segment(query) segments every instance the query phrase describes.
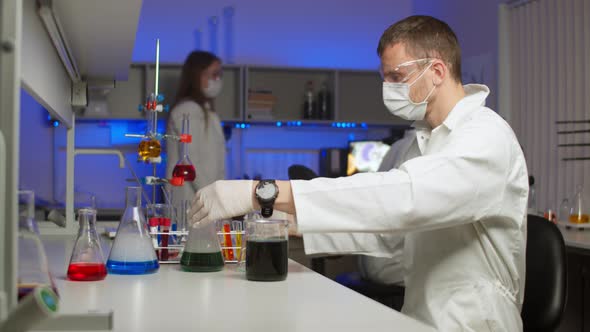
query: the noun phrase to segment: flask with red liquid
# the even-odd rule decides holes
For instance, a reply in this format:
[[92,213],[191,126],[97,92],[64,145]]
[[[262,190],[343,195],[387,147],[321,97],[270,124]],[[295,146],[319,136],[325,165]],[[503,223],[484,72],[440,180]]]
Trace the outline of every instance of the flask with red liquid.
[[105,265],[104,258],[99,238],[96,229],[96,210],[87,208],[78,210],[78,217],[80,226],[77,239],[74,247],[68,268],[67,274],[68,280],[79,281],[96,281],[104,279],[108,273]]
[[[196,173],[195,168],[190,159],[188,155],[188,142],[182,142],[182,151],[183,155],[176,165],[173,170],[173,178],[184,178],[185,181],[194,181],[196,178]],[[189,135],[190,133],[189,121],[188,114],[183,114],[182,129],[182,135]]]

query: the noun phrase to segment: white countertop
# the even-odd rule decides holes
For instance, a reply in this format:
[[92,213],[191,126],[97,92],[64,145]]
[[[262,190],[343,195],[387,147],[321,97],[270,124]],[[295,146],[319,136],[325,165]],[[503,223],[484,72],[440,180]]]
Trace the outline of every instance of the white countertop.
[[571,227],[566,227],[562,225],[557,225],[563,235],[566,246],[581,249],[590,250],[590,228],[583,229],[579,229]]
[[65,272],[71,250],[71,241],[54,238],[44,238],[51,266],[54,272],[61,299],[60,304],[62,313],[73,314],[80,313],[114,311],[114,331],[238,331],[323,331],[369,331],[386,330],[409,331],[433,331],[432,329],[400,313],[361,295],[290,260],[287,280],[280,282],[254,282],[246,280],[245,273],[236,271],[236,265],[227,265],[223,271],[210,273],[183,273],[178,265],[162,265],[158,273],[150,275],[132,276],[108,275],[105,280],[97,282],[74,282],[65,280]]

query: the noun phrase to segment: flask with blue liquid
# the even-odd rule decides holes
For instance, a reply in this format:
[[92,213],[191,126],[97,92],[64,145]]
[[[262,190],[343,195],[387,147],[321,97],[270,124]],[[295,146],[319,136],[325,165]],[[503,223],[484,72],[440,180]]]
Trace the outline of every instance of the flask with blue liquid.
[[145,217],[141,208],[141,195],[142,191],[141,187],[126,187],[126,207],[120,223],[118,227],[115,239],[106,265],[109,274],[125,274],[129,275],[148,274],[157,272],[159,265],[151,238],[148,229]]

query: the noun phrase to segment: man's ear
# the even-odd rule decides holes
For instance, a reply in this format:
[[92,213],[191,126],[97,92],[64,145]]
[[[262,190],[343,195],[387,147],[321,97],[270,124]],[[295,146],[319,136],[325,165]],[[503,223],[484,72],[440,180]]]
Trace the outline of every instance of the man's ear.
[[434,72],[433,83],[436,86],[440,85],[448,74],[448,68],[445,63],[441,60],[437,59],[435,59],[433,65],[432,63],[431,70]]

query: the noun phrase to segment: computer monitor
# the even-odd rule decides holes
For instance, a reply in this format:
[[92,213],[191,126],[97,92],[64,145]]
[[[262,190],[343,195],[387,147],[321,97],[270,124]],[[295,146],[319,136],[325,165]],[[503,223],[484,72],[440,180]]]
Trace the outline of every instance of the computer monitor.
[[350,175],[361,172],[377,172],[383,158],[390,148],[390,145],[384,143],[378,140],[363,140],[361,141],[350,141],[349,144],[348,160],[347,165],[347,175]]

